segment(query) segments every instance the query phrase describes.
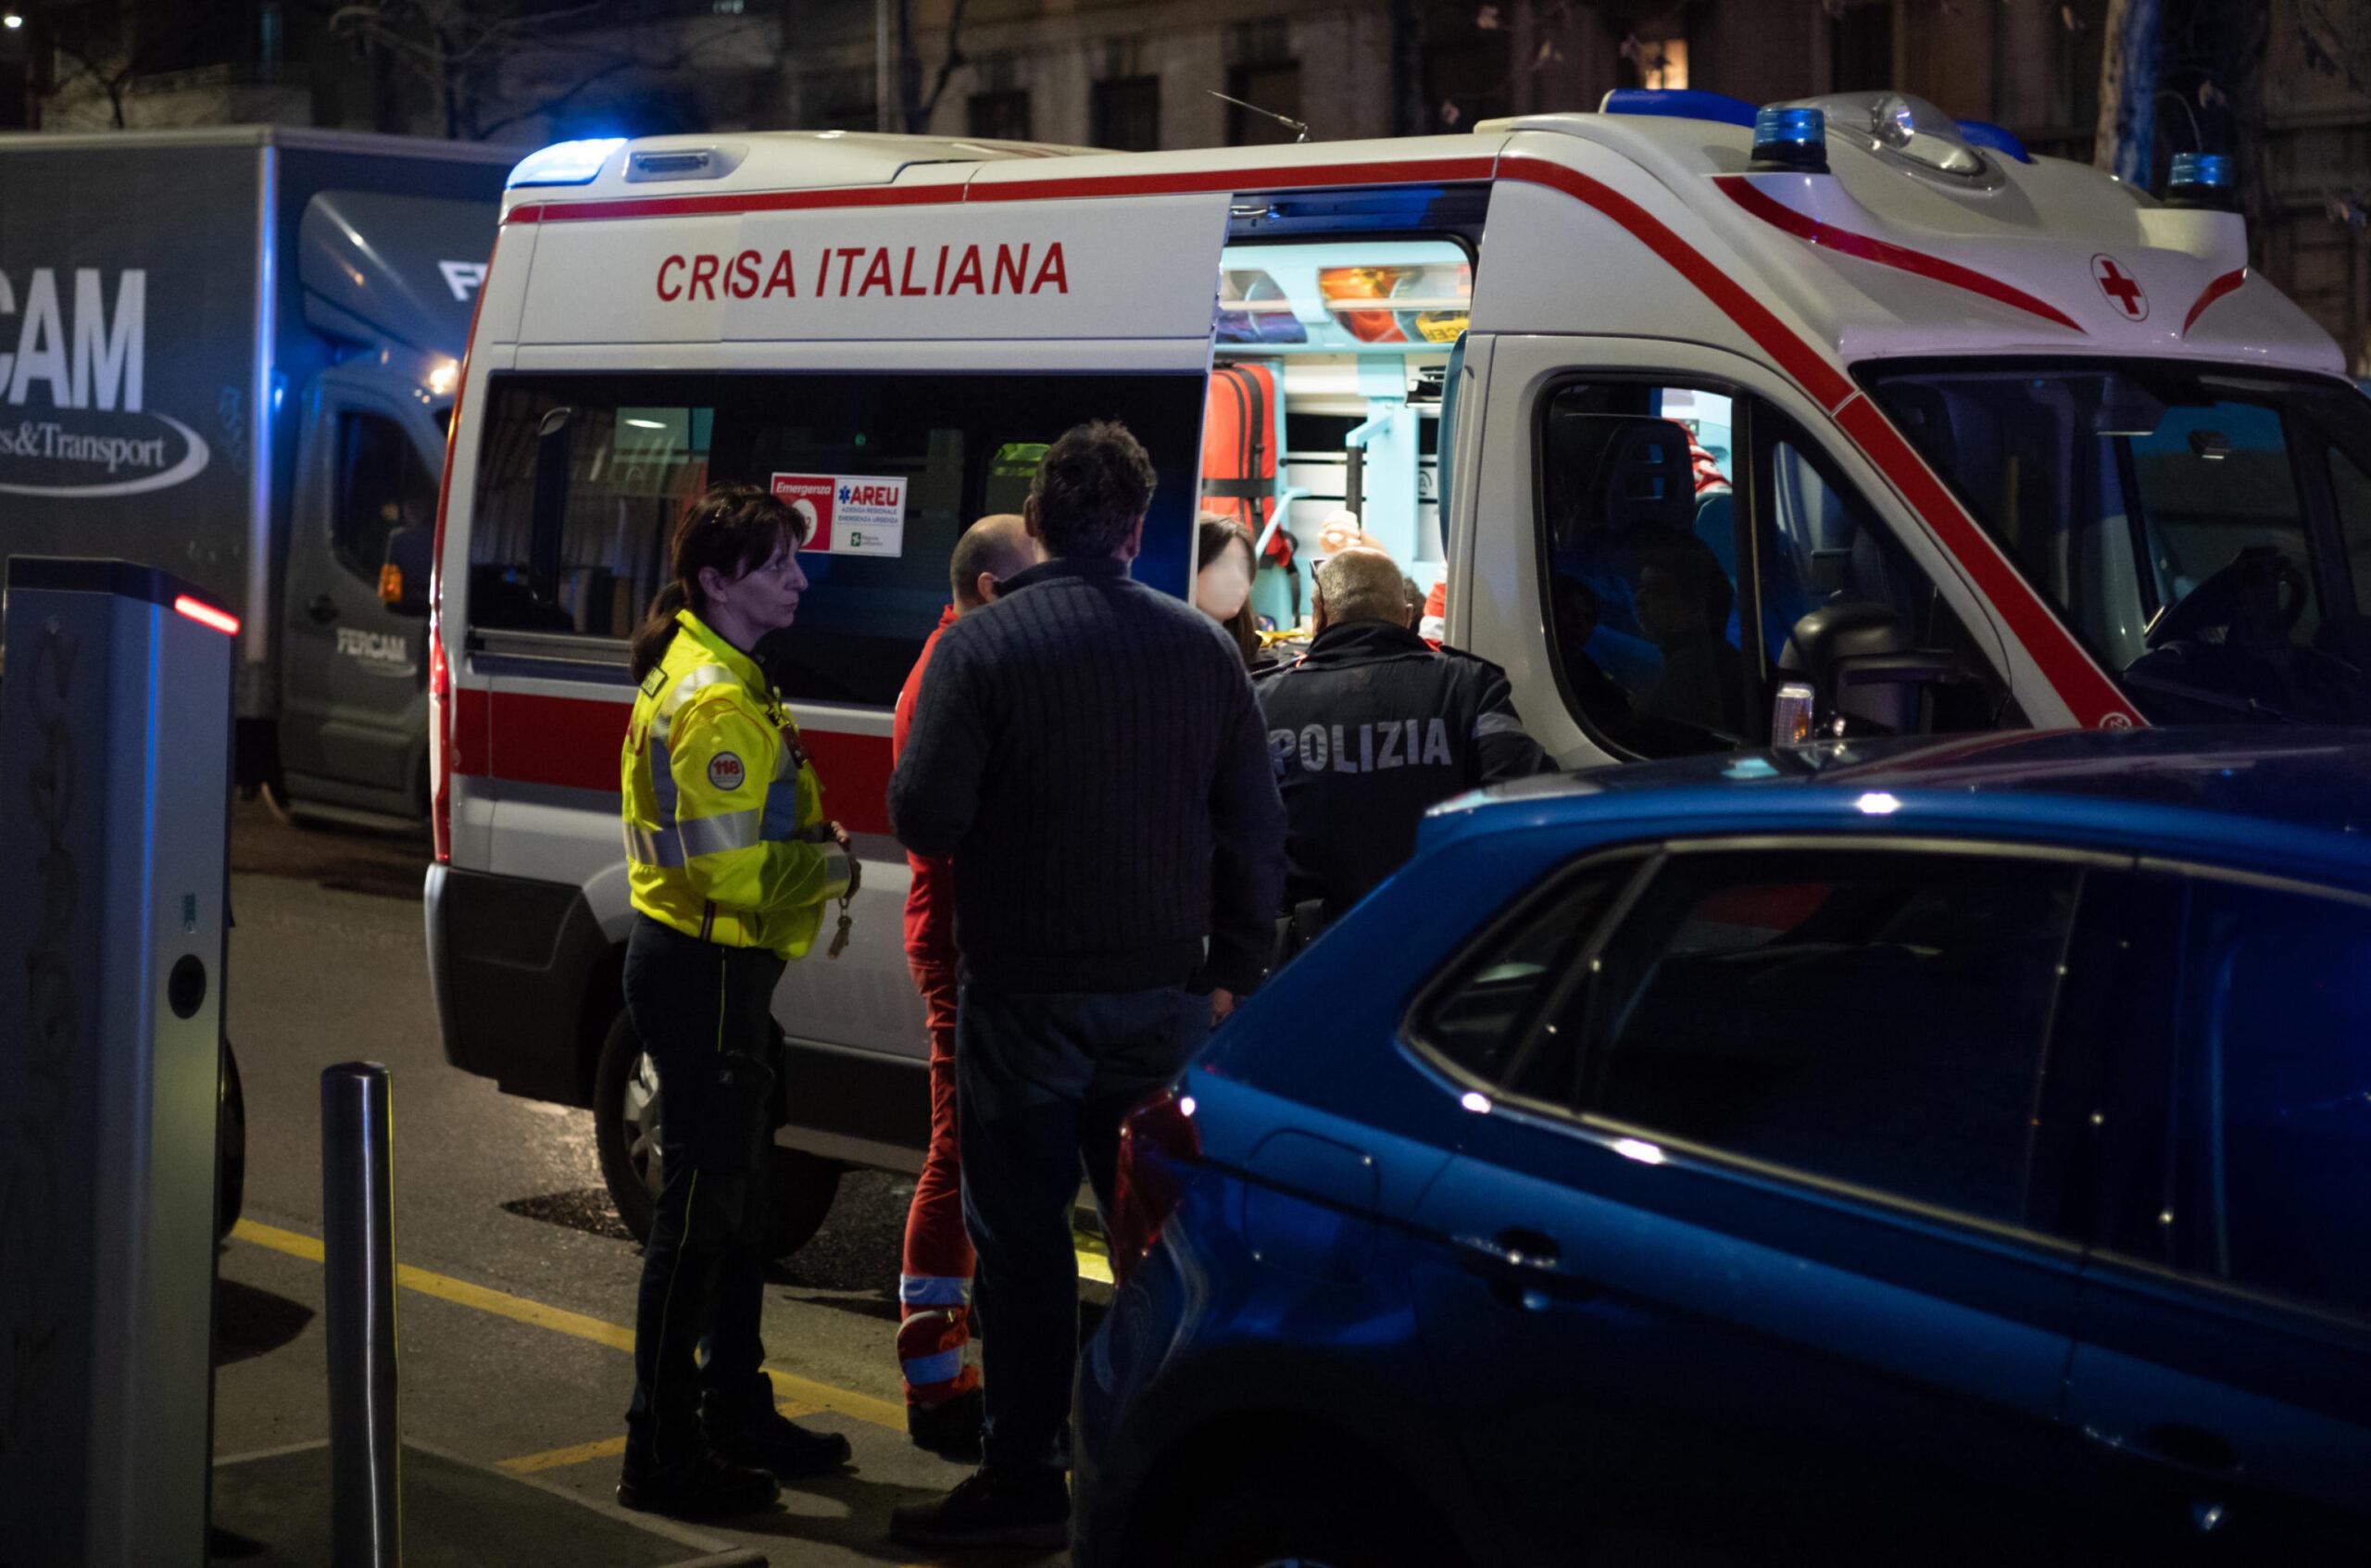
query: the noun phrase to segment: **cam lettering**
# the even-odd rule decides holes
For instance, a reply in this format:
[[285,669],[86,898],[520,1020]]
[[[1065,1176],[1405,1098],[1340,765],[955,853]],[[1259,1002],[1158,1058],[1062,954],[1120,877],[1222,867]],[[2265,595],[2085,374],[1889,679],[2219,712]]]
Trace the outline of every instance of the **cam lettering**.
[[[88,268],[73,269],[70,321],[62,303],[56,268],[34,268],[25,289],[15,350],[0,353],[0,393],[9,404],[23,406],[37,384],[45,388],[50,406],[62,409],[140,412],[144,401],[145,269],[125,269],[118,277],[112,312],[107,307],[101,271]],[[0,273],[0,317],[19,315],[19,301],[6,275]]]
[[1279,729],[1269,732],[1268,746],[1273,770],[1280,778],[1297,765],[1302,771],[1365,774],[1404,767],[1456,765],[1446,721],[1441,717],[1381,721],[1356,725],[1311,723],[1298,730]]
[[[1060,241],[1047,244],[879,246],[827,246],[818,249],[811,273],[811,297],[826,298],[994,296],[1070,293],[1066,254]],[[734,254],[668,255],[659,262],[653,282],[660,301],[715,300],[721,295],[736,299],[798,297],[796,253],[785,247],[771,255],[751,248]]]

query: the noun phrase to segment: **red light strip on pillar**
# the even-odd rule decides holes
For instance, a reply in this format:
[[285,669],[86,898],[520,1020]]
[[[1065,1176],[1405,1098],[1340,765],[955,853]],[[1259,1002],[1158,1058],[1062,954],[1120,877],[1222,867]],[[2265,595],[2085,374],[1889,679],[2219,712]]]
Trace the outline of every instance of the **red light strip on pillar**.
[[241,630],[241,621],[237,617],[187,595],[175,596],[171,607],[181,615],[230,635],[236,636]]

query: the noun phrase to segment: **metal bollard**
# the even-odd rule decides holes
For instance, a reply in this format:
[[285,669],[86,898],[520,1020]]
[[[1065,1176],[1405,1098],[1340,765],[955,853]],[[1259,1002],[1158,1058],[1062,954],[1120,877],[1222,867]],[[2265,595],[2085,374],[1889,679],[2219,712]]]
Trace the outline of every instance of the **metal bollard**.
[[333,1548],[335,1568],[396,1568],[401,1560],[398,1394],[392,1211],[389,1073],[378,1063],[356,1062],[330,1067],[321,1074],[323,1203]]

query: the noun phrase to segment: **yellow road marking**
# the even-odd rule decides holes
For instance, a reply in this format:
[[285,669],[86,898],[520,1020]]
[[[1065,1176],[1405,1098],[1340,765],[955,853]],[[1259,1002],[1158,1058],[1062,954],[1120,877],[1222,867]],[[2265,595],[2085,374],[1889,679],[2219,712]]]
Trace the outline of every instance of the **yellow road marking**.
[[496,1461],[496,1468],[511,1474],[525,1474],[623,1455],[627,1441],[623,1434],[606,1439]]
[[[634,1337],[631,1329],[583,1314],[446,1276],[411,1265],[397,1264],[396,1284],[403,1288],[631,1353]],[[907,1429],[903,1402],[884,1400],[809,1379],[770,1366],[764,1369],[778,1398],[812,1411],[830,1411],[901,1433]],[[323,1261],[323,1244],[319,1238],[243,1219],[233,1227],[232,1238],[315,1262]]]

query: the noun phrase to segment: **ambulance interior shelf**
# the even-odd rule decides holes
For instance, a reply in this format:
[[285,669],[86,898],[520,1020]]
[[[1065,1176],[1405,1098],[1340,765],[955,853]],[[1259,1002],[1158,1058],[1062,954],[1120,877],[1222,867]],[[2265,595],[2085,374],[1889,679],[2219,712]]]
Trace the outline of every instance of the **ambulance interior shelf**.
[[1424,590],[1443,572],[1436,485],[1441,382],[1470,310],[1472,273],[1467,251],[1450,240],[1363,240],[1230,245],[1223,253],[1211,401],[1205,439],[1206,506],[1241,520],[1267,547],[1254,588],[1254,606],[1279,626],[1290,626],[1307,611],[1308,595],[1298,581],[1316,553],[1318,529],[1337,509],[1356,512],[1361,530],[1386,546]]

